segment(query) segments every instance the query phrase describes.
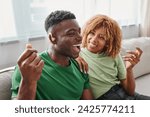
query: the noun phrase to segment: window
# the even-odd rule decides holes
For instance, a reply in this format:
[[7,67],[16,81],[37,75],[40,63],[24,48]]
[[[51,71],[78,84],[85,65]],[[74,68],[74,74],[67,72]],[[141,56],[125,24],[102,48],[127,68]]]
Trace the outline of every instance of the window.
[[139,16],[138,18],[140,11],[139,13],[140,9],[140,5],[139,7],[140,3],[139,5],[140,0],[104,0],[106,1],[102,0],[96,0],[96,8],[95,12],[97,13],[101,13],[106,14],[110,16],[119,22],[120,25],[125,25],[138,24],[139,22]]
[[[2,0],[4,4],[0,4],[0,40],[11,39],[25,39],[33,37],[44,36],[46,33],[44,29],[44,21],[46,17],[51,11],[63,9],[64,10],[69,10],[75,14],[80,25],[83,26],[84,23],[87,19],[95,14],[105,14],[112,17],[120,23],[120,25],[125,25],[136,24],[140,21],[138,20],[139,12],[139,1],[141,0]],[[2,12],[5,11],[5,13]]]
[[[31,25],[32,31],[38,30],[36,29],[40,29],[38,28],[41,27],[43,28],[44,21],[48,14],[53,11],[56,10],[68,10],[72,12],[76,15],[78,21],[79,20],[82,24],[84,17],[83,13],[84,15],[83,8],[84,10],[83,3],[84,5],[84,0],[32,0],[30,4],[31,14],[30,13],[31,17],[31,21],[32,27]],[[41,31],[45,32],[44,29]]]
[[16,30],[15,26],[14,17],[12,5],[10,0],[2,0],[1,2],[4,4],[0,4],[0,38],[4,38],[17,36],[16,35]]

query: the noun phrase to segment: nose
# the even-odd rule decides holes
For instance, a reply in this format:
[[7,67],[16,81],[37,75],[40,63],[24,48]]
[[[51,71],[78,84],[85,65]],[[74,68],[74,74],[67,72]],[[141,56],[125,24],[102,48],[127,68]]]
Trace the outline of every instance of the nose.
[[97,41],[97,37],[95,36],[93,37],[92,37],[90,41],[93,43],[96,43]]
[[79,35],[76,37],[76,39],[78,42],[82,41],[82,37],[81,34],[77,34]]

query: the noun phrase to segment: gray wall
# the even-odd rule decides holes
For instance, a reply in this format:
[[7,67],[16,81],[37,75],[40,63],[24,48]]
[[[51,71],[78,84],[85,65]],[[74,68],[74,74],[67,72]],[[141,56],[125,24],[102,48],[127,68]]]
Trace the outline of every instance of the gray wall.
[[139,37],[139,26],[137,25],[131,25],[127,26],[123,26],[122,29],[123,35],[123,39],[127,39],[137,37]]
[[[10,67],[15,65],[18,63],[16,63],[18,58],[23,51],[25,47],[25,44],[28,42],[21,40],[16,40],[18,41],[1,42],[0,45],[0,69],[7,68],[5,67]],[[30,43],[34,46],[32,47],[38,50],[38,52],[40,52],[48,48],[49,41],[47,41],[49,40],[43,37],[38,37],[40,38],[35,38],[29,39],[29,43]],[[129,26],[126,26],[122,27],[123,34],[123,38],[125,39],[134,37],[138,37],[139,35],[139,31],[137,26],[133,25]]]
[[[17,64],[17,60],[21,53],[24,51],[25,47],[25,46],[27,42],[26,42],[22,40],[20,40],[16,41],[2,42],[0,44],[0,69],[3,69],[4,68],[13,66]],[[49,40],[43,37],[39,38],[33,39],[29,39],[29,43],[31,43],[33,47],[34,48],[40,52],[48,48],[49,41],[47,41]]]

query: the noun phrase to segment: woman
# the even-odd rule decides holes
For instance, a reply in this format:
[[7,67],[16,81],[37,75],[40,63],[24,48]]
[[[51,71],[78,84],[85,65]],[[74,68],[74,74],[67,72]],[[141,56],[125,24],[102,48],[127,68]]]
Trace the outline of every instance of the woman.
[[88,71],[90,82],[90,83],[94,96],[95,99],[107,99],[111,100],[124,99],[150,99],[150,97],[141,95],[135,93],[135,81],[134,79],[132,70],[135,65],[140,61],[140,57],[142,53],[142,49],[138,48],[134,51],[127,52],[127,55],[124,57],[125,65],[120,54],[122,36],[121,31],[117,22],[111,18],[107,16],[103,15],[97,15],[88,20],[88,21],[82,31],[83,40],[82,43],[82,47],[83,47],[80,53],[80,57],[77,58],[77,60],[81,69],[84,69],[84,71],[87,71],[87,66],[89,66],[89,71]]

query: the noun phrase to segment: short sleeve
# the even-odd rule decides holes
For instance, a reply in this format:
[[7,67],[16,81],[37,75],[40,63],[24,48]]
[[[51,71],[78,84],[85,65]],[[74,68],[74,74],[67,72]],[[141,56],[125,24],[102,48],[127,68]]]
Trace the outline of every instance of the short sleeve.
[[80,71],[79,66],[76,60],[72,59],[73,62],[76,66],[82,75],[83,78],[85,82],[84,83],[84,89],[86,89],[90,88],[89,79],[89,78],[88,74],[86,74]]
[[16,66],[15,70],[12,76],[12,85],[11,89],[12,93],[12,97],[11,95],[12,98],[17,97],[20,84],[21,78],[21,76],[18,66]]
[[121,80],[126,79],[126,70],[125,65],[122,58],[120,54],[119,54],[117,59],[118,63],[118,78]]
[[90,88],[89,79],[88,74],[84,74],[83,72],[83,76],[85,81],[84,85],[84,89],[86,89]]

